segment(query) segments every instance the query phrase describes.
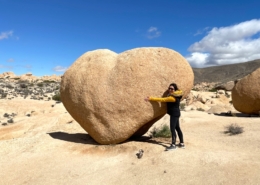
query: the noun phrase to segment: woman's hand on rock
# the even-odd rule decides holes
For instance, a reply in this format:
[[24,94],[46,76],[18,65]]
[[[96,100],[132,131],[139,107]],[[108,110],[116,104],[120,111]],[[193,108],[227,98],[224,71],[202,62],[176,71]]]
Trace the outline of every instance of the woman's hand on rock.
[[146,97],[144,100],[148,102],[149,101],[149,97]]

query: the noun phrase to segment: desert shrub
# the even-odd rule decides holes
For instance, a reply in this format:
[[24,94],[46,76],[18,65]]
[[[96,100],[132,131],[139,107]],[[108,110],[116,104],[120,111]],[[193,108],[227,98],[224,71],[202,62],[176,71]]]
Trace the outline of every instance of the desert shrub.
[[198,88],[194,88],[191,90],[198,91],[200,90]]
[[165,125],[160,128],[159,129],[155,128],[151,131],[151,136],[154,137],[162,137],[167,138],[171,137],[171,132],[169,126]]
[[6,88],[10,89],[14,89],[14,88],[11,84],[7,84],[6,87]]
[[31,90],[25,89],[22,91],[21,91],[24,95],[28,95],[33,92],[29,91]]
[[7,93],[3,93],[5,92],[1,93],[1,98],[6,98],[7,97]]
[[197,108],[198,111],[206,111],[202,108]]
[[57,83],[55,81],[51,80],[45,80],[42,82],[47,83]]
[[232,97],[230,95],[226,93],[225,96],[228,98]]
[[10,114],[6,113],[2,116],[5,117],[9,117],[9,115]]
[[231,104],[233,104],[232,100],[228,102]]
[[226,131],[224,133],[232,135],[235,135],[240,134],[244,132],[243,127],[241,127],[236,124],[232,124],[226,127]]
[[217,92],[217,89],[213,88],[208,90],[210,91],[208,92]]
[[39,87],[43,87],[43,83],[37,83],[38,88]]
[[13,113],[10,115],[14,117],[18,114]]
[[53,100],[57,101],[61,101],[60,93],[55,94],[52,98]]
[[186,105],[185,103],[180,103],[180,110],[184,110],[184,109]]
[[27,85],[25,83],[21,83],[20,86],[22,88],[27,88]]
[[10,119],[6,122],[10,123],[14,123],[13,119]]
[[21,78],[17,77],[12,79],[16,80],[19,80]]

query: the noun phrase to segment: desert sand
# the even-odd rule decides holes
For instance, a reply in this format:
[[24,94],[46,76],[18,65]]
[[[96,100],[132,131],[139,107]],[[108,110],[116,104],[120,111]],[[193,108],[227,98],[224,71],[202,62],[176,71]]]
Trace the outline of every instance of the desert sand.
[[[171,139],[163,138],[147,138],[148,134],[137,140],[129,140],[123,143],[115,145],[101,145],[95,142],[73,119],[67,112],[62,103],[55,103],[55,101],[42,101],[18,98],[10,100],[0,99],[0,106],[0,185],[19,184],[73,184],[77,185],[86,184],[190,184],[233,184],[260,184],[260,117],[250,117],[240,114],[234,116],[216,115],[197,110],[183,111],[180,120],[186,146],[185,149],[177,149],[173,151],[165,151],[165,147],[170,144]],[[226,125],[235,124],[244,127],[244,133],[231,136],[224,133]],[[15,123],[9,123],[5,126],[1,123],[6,122],[5,113],[13,113],[17,114],[13,119]],[[163,124],[169,124],[169,117],[166,115],[153,126],[158,127]],[[138,159],[136,154],[142,148],[144,152],[142,159]]]

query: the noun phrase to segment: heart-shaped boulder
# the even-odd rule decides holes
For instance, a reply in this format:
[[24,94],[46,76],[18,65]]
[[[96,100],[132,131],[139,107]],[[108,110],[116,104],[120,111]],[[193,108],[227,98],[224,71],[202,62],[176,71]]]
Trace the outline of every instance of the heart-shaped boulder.
[[77,59],[64,74],[62,78],[60,91],[63,104],[72,117],[82,126],[94,140],[101,144],[113,144],[122,142],[133,136],[140,136],[146,133],[153,123],[154,123],[166,114],[166,103],[145,102],[144,98],[151,95],[152,96],[162,97],[170,83],[177,83],[178,87],[184,92],[184,97],[189,93],[193,86],[194,76],[192,69],[187,61],[178,53],[173,50],[165,48],[136,48],[119,54],[105,49],[87,52]]

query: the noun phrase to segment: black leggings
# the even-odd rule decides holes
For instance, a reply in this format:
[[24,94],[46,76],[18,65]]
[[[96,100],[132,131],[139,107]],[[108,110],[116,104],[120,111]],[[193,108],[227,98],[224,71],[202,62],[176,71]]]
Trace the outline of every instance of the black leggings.
[[170,117],[170,127],[172,135],[172,144],[174,144],[175,146],[176,140],[176,134],[175,129],[177,132],[178,136],[180,140],[180,143],[184,143],[183,139],[183,135],[181,130],[180,127],[179,121],[179,117],[171,116]]

